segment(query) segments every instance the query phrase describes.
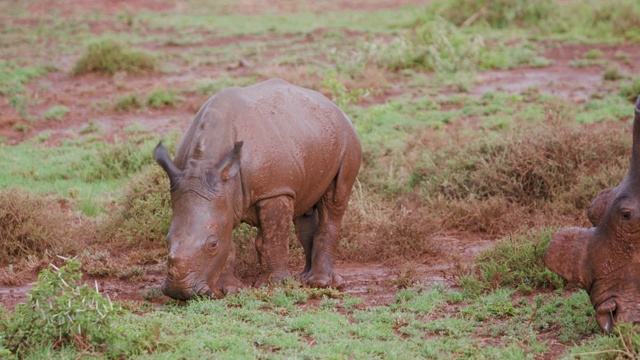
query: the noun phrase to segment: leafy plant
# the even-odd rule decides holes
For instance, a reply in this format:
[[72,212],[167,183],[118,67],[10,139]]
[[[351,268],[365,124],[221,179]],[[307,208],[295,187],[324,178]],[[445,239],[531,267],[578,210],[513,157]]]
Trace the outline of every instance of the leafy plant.
[[80,262],[75,259],[66,259],[66,264],[59,268],[52,265],[53,270],[46,268],[41,271],[33,288],[29,293],[25,303],[17,305],[13,314],[0,324],[1,344],[13,354],[23,358],[33,347],[47,345],[58,348],[70,345],[80,350],[93,350],[107,342],[114,333],[111,327],[112,317],[118,310],[111,301],[100,294],[97,288],[93,288],[81,284]]
[[338,78],[337,73],[333,72],[328,72],[325,78],[319,85],[328,89],[332,94],[332,100],[341,108],[346,108],[349,104],[361,101],[359,100],[369,92],[365,89],[348,89]]

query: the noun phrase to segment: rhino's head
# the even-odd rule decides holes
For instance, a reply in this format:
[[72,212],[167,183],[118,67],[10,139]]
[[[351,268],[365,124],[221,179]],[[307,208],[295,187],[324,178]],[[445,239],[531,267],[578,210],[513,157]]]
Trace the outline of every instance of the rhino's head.
[[154,152],[154,158],[165,171],[170,179],[172,208],[173,212],[170,229],[166,238],[169,248],[167,276],[161,287],[164,294],[175,299],[189,299],[199,295],[212,295],[212,289],[224,268],[232,266],[234,255],[232,237],[232,231],[234,223],[233,199],[239,186],[240,150],[243,142],[238,142],[232,150],[217,164],[208,163],[199,155],[193,157],[182,171],[173,163],[162,144],[158,144]]
[[596,319],[600,327],[609,333],[618,322],[640,323],[640,96],[636,102],[633,130],[633,147],[629,171],[624,179],[617,187],[604,190],[593,201],[588,211],[588,217],[594,227],[589,228],[565,228],[555,234],[547,250],[544,260],[547,266],[568,281],[576,283],[588,292],[592,303],[596,311]]

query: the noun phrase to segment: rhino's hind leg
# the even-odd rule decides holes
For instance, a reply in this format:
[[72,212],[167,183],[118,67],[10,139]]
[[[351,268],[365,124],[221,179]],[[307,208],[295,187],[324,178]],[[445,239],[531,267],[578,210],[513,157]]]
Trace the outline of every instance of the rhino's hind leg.
[[256,248],[260,262],[261,269],[261,273],[260,277],[256,283],[257,287],[270,283],[278,283],[291,276],[288,265],[289,230],[292,222],[294,205],[293,199],[287,196],[281,196],[264,200],[258,203],[259,234],[256,238]]
[[305,258],[305,266],[303,271],[299,275],[300,278],[305,278],[311,268],[311,258],[312,254],[313,240],[318,228],[318,212],[314,207],[306,213],[294,219],[296,234],[304,250]]
[[341,168],[334,181],[321,199],[317,206],[318,214],[318,229],[312,243],[310,271],[302,278],[312,287],[331,287],[340,288],[344,287],[345,283],[342,277],[334,271],[334,260],[337,253],[343,216],[347,207],[352,187],[359,167],[352,164],[349,160],[359,163],[359,152],[353,154],[353,159],[346,159],[346,163],[342,164]]

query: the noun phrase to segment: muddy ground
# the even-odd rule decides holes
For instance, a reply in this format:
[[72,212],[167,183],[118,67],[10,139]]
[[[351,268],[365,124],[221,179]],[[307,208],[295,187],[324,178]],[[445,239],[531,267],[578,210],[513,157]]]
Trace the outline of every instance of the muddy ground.
[[[249,73],[256,73],[263,77],[291,75],[297,71],[295,65],[282,65],[276,68],[240,58],[232,59],[224,63],[214,63],[191,66],[169,56],[167,62],[172,71],[133,75],[123,73],[112,76],[93,74],[74,76],[68,74],[78,56],[57,56],[53,54],[57,70],[26,84],[28,96],[35,99],[29,109],[32,114],[41,114],[54,105],[65,105],[70,111],[63,122],[54,120],[34,122],[26,132],[15,131],[14,125],[23,120],[5,99],[0,99],[0,137],[5,137],[8,145],[20,143],[46,131],[52,135],[39,146],[55,146],[65,139],[75,137],[91,118],[104,130],[99,135],[110,142],[123,135],[123,129],[135,124],[140,125],[158,135],[184,131],[199,107],[208,96],[190,92],[182,93],[184,99],[175,106],[158,109],[147,107],[138,111],[122,113],[99,106],[104,100],[134,92],[146,94],[155,89],[174,89],[187,88],[199,79],[243,76]],[[578,104],[586,101],[601,86],[604,69],[596,65],[580,67],[570,66],[571,61],[581,59],[586,52],[595,48],[603,52],[603,58],[618,65],[623,72],[639,73],[640,62],[622,62],[614,55],[620,51],[629,54],[640,54],[640,45],[607,45],[559,44],[549,43],[543,56],[552,61],[551,65],[538,68],[518,68],[513,70],[480,72],[469,93],[479,97],[489,91],[500,90],[517,93],[534,86],[541,92],[564,97]],[[442,282],[454,286],[458,267],[472,261],[474,255],[496,241],[485,234],[452,234],[442,237],[438,243],[449,256],[423,258],[415,264],[415,278],[425,284]],[[347,281],[345,292],[364,299],[370,305],[390,303],[397,289],[394,279],[398,277],[399,259],[382,263],[339,263],[335,266]],[[21,26],[35,26],[38,16],[56,3],[63,17],[91,11],[110,13],[125,11],[134,14],[142,10],[169,11],[179,6],[171,2],[145,0],[127,1],[78,1],[71,3],[37,2],[30,6],[31,16],[29,21],[21,20]],[[290,50],[298,43],[312,41],[327,29],[316,29],[302,36],[268,34],[221,37],[202,34],[203,41],[186,47],[212,47],[232,43],[238,44],[259,42],[267,44],[261,56],[265,63],[271,58]],[[97,279],[98,286],[113,300],[144,300],[141,291],[160,287],[164,274],[157,266],[135,281],[124,281],[113,278],[86,279],[92,283]],[[353,10],[391,8],[407,4],[419,4],[424,2],[413,0],[398,0],[354,1],[342,0],[334,2],[309,2],[306,6],[318,12],[340,8]],[[244,0],[235,5],[231,1],[226,11],[254,14],[264,11],[277,11],[286,12],[299,10],[300,2],[283,0],[277,1]],[[401,76],[390,76],[391,87],[385,88],[381,94],[363,100],[363,106],[385,102],[411,91]],[[24,299],[35,274],[22,285],[14,287],[0,287],[0,301],[10,308]],[[141,44],[150,50],[168,54],[175,54],[185,50],[185,46],[178,47],[159,42]],[[89,25],[90,31],[97,36],[114,28],[111,22],[92,21]],[[319,79],[310,78],[299,82],[313,83]],[[28,60],[30,53],[20,54]],[[166,300],[154,300],[158,305]],[[290,41],[282,42],[283,37]]]

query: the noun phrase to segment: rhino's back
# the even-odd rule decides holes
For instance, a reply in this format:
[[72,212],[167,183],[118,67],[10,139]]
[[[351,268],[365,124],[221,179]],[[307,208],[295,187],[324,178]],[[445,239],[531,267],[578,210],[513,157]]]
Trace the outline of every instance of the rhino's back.
[[320,198],[338,172],[346,152],[360,152],[360,145],[355,131],[350,121],[342,111],[324,96],[314,91],[298,87],[279,79],[273,79],[249,87],[225,89],[209,99],[199,111],[180,144],[176,158],[177,165],[182,168],[193,157],[196,144],[200,143],[206,154],[202,160],[216,164],[231,150],[235,142],[244,141],[241,153],[241,175],[246,195],[250,204],[266,198],[283,195],[289,195],[296,199],[296,213],[304,212]]

